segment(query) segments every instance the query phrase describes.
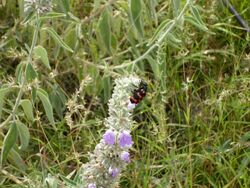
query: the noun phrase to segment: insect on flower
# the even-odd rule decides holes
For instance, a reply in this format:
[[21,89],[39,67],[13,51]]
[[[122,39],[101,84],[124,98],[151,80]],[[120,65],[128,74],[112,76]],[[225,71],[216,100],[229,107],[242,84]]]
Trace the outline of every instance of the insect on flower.
[[146,95],[147,89],[147,83],[142,80],[141,80],[138,87],[132,92],[133,96],[130,97],[130,102],[134,104],[138,104]]

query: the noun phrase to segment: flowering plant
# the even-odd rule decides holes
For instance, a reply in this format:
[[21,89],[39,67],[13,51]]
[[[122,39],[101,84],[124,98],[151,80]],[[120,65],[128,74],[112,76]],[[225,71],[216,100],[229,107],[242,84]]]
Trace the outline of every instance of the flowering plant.
[[130,131],[132,127],[132,115],[131,113],[136,104],[131,103],[130,100],[131,93],[135,88],[139,86],[141,80],[135,77],[131,76],[130,77],[120,78],[115,81],[116,85],[111,99],[109,101],[109,117],[105,119],[104,123],[107,129],[102,138],[99,144],[97,144],[92,154],[90,154],[90,161],[83,165],[82,179],[85,184],[85,187],[89,188],[104,187],[114,187],[118,184],[121,172],[130,161],[130,157],[129,150],[132,147],[133,143]]
[[37,12],[38,14],[47,13],[45,12],[50,12],[52,9],[52,0],[24,0],[24,12],[27,14],[31,12]]

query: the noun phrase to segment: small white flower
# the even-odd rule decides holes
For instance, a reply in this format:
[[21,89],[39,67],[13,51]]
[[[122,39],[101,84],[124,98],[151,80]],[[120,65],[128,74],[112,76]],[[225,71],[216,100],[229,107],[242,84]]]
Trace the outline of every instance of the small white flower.
[[49,175],[45,178],[44,183],[45,184],[48,186],[49,184],[49,187],[57,187],[59,183],[58,179],[57,179],[53,176],[51,174],[47,174]]
[[91,184],[88,184],[87,188],[96,188],[96,185],[93,183],[89,183]]
[[31,12],[37,12],[39,14],[49,12],[52,10],[52,0],[24,0],[24,12],[27,14]]
[[133,110],[136,106],[136,104],[135,103],[131,103],[129,100],[128,106],[127,106],[129,110]]

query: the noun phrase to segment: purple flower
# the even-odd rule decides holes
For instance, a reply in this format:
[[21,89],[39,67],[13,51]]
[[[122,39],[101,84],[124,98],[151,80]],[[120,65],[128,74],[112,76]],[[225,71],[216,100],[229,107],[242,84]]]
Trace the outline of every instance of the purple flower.
[[121,148],[127,147],[129,148],[131,147],[133,143],[132,138],[129,132],[124,130],[119,134],[119,144]]
[[125,151],[123,151],[120,156],[120,158],[124,161],[129,163],[130,161],[130,156],[129,152]]
[[115,133],[111,130],[107,130],[103,136],[103,137],[105,144],[110,145],[114,145],[115,141]]
[[87,188],[96,188],[96,184],[95,183],[92,183],[88,184]]
[[119,174],[119,170],[120,169],[116,168],[109,167],[109,174],[114,178]]

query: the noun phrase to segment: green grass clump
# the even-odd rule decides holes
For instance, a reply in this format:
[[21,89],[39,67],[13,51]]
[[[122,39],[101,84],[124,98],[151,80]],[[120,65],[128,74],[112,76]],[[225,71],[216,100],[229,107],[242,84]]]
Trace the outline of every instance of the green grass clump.
[[[43,183],[49,173],[62,182],[76,182],[77,172],[81,166],[88,161],[88,155],[99,141],[104,131],[103,121],[108,115],[107,103],[112,94],[114,78],[130,74],[136,74],[147,82],[149,86],[147,96],[136,108],[134,115],[135,126],[133,132],[134,145],[131,154],[132,160],[121,178],[120,187],[163,187],[229,187],[250,187],[250,152],[249,148],[250,134],[250,60],[249,35],[240,26],[234,17],[220,1],[184,1],[179,0],[167,1],[161,0],[139,1],[91,1],[53,0],[53,13],[26,15],[23,9],[23,0],[0,1],[0,144],[2,154],[9,150],[6,160],[1,156],[0,179],[0,187],[47,187]],[[233,0],[231,2],[243,18],[250,24],[250,2],[246,0],[241,1]],[[10,132],[12,124],[17,123],[18,130]],[[13,136],[8,138],[8,132]]]

